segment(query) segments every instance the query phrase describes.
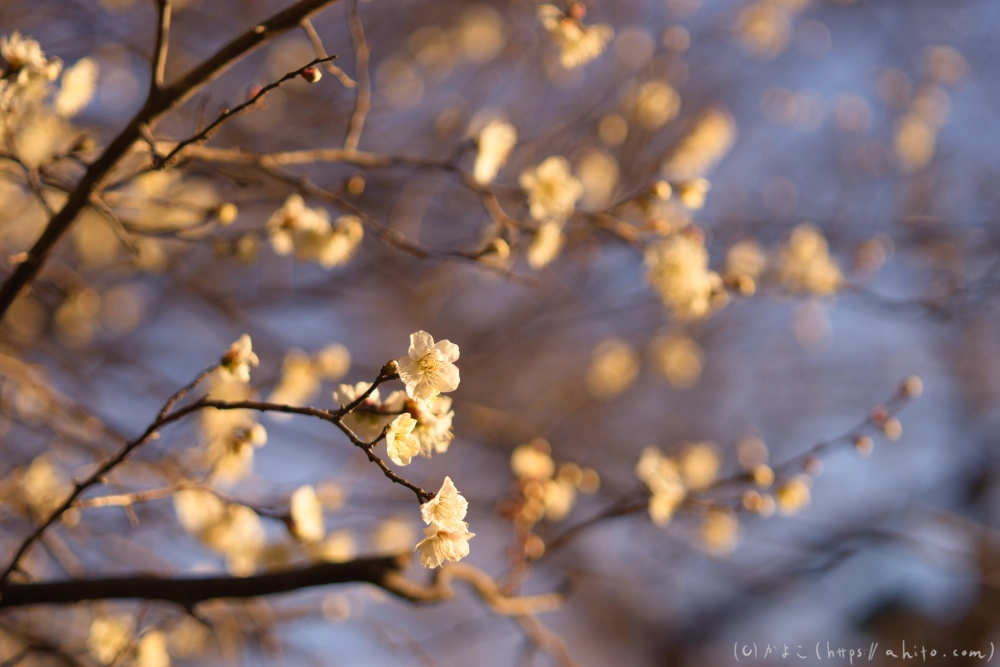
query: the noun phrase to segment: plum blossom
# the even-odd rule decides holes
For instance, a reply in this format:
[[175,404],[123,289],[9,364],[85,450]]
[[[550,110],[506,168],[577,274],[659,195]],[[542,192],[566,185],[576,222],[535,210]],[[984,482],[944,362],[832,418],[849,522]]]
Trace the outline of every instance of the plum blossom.
[[561,156],[550,156],[534,169],[528,169],[522,172],[519,179],[520,186],[527,193],[529,202],[529,212],[532,218],[539,221],[552,220],[564,220],[572,214],[576,203],[583,195],[584,189],[580,181],[572,174],[568,160]]
[[454,391],[458,387],[460,380],[459,370],[453,363],[459,359],[459,347],[446,339],[435,344],[433,337],[425,331],[419,331],[410,335],[410,345],[408,356],[397,360],[400,377],[405,384],[407,395],[414,399],[425,400],[444,392]]
[[463,520],[467,513],[468,501],[460,495],[450,477],[446,477],[439,492],[429,501],[421,506],[421,515],[428,527],[424,529],[425,539],[416,545],[415,551],[419,550],[421,563],[426,567],[432,569],[439,566],[445,561],[458,561],[469,554],[469,540],[476,535],[469,532],[467,523]]
[[248,334],[244,334],[232,344],[220,362],[219,371],[222,378],[228,381],[234,381],[246,384],[250,378],[250,366],[255,367],[259,365],[259,359],[252,349],[252,341]]
[[606,24],[586,25],[582,24],[577,16],[568,16],[553,4],[544,4],[538,7],[537,15],[543,26],[560,49],[560,64],[567,69],[572,69],[588,63],[602,54],[608,41],[615,35],[613,29]]
[[420,443],[413,431],[417,423],[410,414],[404,412],[392,421],[386,434],[387,450],[390,459],[398,465],[405,466],[409,464],[412,458],[420,453]]

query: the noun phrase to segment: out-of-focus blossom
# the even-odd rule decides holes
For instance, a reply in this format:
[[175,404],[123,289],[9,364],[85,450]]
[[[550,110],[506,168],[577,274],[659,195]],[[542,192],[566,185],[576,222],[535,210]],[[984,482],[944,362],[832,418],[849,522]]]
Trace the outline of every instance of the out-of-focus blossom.
[[387,451],[390,459],[398,465],[405,466],[409,464],[412,458],[420,453],[421,447],[419,440],[413,431],[418,422],[408,413],[403,413],[392,421],[386,434]]
[[657,291],[665,305],[680,319],[690,320],[706,317],[716,306],[716,295],[725,294],[722,290],[722,281],[718,274],[708,269],[709,256],[700,235],[678,232],[648,247],[646,252],[647,280]]
[[523,171],[518,182],[528,195],[530,216],[538,221],[567,219],[573,212],[576,203],[583,194],[583,187],[579,180],[572,175],[569,163],[563,156],[551,156],[534,168]]
[[507,159],[517,140],[517,131],[511,124],[498,120],[493,120],[481,131],[478,141],[478,153],[474,165],[473,174],[476,181],[484,185],[493,181],[502,166],[506,163]]
[[567,69],[576,68],[593,60],[603,53],[607,44],[614,37],[614,30],[607,24],[584,25],[576,18],[565,14],[555,6],[550,4],[543,4],[537,9],[538,17],[543,26],[560,49],[560,64]]

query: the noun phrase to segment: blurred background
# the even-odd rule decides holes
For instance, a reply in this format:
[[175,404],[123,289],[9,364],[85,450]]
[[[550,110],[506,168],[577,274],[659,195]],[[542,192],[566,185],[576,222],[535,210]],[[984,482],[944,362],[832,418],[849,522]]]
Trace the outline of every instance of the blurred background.
[[[247,332],[261,361],[248,386],[209,380],[212,395],[331,408],[340,383],[372,382],[385,362],[406,355],[409,334],[422,329],[461,348],[449,451],[417,459],[400,473],[430,491],[448,474],[470,502],[471,562],[513,595],[562,592],[565,608],[537,616],[580,665],[718,665],[780,663],[783,647],[861,647],[990,650],[997,639],[997,416],[1000,265],[997,41],[1000,4],[983,0],[632,0],[579,3],[341,0],[313,17],[310,29],[288,31],[250,54],[150,129],[160,154],[279,78],[326,52],[339,56],[315,83],[293,78],[164,169],[150,169],[150,145],[138,143],[104,186],[107,215],[96,206],[83,212],[34,285],[8,312],[0,341],[0,541],[3,561],[66,494],[68,486],[145,429],[166,399]],[[141,449],[52,528],[21,564],[33,581],[136,573],[241,575],[318,560],[412,551],[423,527],[411,493],[392,484],[328,423],[235,412],[194,415]],[[567,663],[461,585],[456,599],[418,607],[365,584],[346,584],[260,599],[201,604],[209,628],[169,604],[121,602],[35,608],[0,614],[0,660],[7,664],[487,665]],[[6,109],[0,170],[0,245],[12,261],[33,242],[82,170],[145,103],[157,5],[145,0],[12,0],[0,4],[0,34],[30,36],[64,65],[47,92]],[[291,3],[277,0],[175,1],[166,81],[181,76],[237,35]],[[320,257],[282,241],[281,215],[300,205],[333,225],[341,251]],[[308,485],[322,504],[322,540],[309,544],[286,526],[291,496]],[[225,530],[214,535],[173,490],[194,483],[228,508]],[[260,163],[245,156],[346,146],[360,150]],[[145,491],[142,501],[103,507],[86,499]],[[539,213],[545,201],[568,201],[568,211]]]

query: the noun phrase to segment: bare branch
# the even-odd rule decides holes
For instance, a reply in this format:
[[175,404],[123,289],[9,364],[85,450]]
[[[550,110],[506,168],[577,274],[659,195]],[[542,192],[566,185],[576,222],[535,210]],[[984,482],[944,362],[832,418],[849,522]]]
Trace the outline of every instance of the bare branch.
[[[310,20],[306,19],[302,23],[303,28],[313,45],[317,58],[325,60],[328,56],[321,39]],[[325,69],[332,75],[337,78],[344,87],[352,89],[357,87],[357,83],[352,79],[341,69],[328,60],[324,64]]]
[[195,135],[178,143],[168,154],[158,159],[154,156],[154,163],[156,167],[161,169],[169,164],[170,160],[180,153],[187,146],[205,141],[210,138],[212,132],[226,121],[258,103],[266,94],[282,85],[288,81],[299,76],[307,69],[321,63],[328,62],[338,56],[327,56],[322,58],[317,58],[295,70],[286,74],[277,80],[263,87],[246,101],[231,110],[225,110],[209,125]]
[[156,94],[150,94],[143,106],[97,159],[88,168],[63,206],[50,220],[42,233],[28,252],[26,258],[0,286],[0,321],[5,316],[10,306],[23,288],[33,281],[56,246],[112,170],[141,136],[140,127],[151,124],[163,114],[185,101],[202,87],[226,70],[236,61],[274,37],[298,26],[301,22],[337,0],[301,0],[292,6],[244,32],[175,83],[157,90]]
[[152,63],[152,69],[149,94],[152,98],[164,86],[164,81],[169,41],[172,7],[172,0],[158,0],[158,26],[156,36],[156,41]]

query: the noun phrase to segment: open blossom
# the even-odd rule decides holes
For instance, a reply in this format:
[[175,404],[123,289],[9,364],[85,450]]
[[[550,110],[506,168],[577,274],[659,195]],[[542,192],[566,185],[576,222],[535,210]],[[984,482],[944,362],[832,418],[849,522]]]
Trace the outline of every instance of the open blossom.
[[248,334],[244,334],[232,344],[220,363],[219,371],[221,376],[228,381],[235,381],[248,384],[250,377],[250,367],[256,367],[259,363],[258,357],[252,350],[252,343]]
[[409,464],[412,458],[420,453],[420,443],[413,431],[418,422],[408,413],[403,413],[394,419],[390,425],[386,435],[387,451],[390,458],[398,465],[404,466]]
[[451,430],[455,411],[451,410],[452,401],[450,397],[438,395],[424,401],[417,401],[416,410],[411,412],[417,420],[417,425],[414,429],[414,433],[420,441],[420,454],[429,457],[433,453],[445,453],[454,437]]
[[523,171],[518,182],[528,195],[530,215],[536,220],[543,221],[552,219],[563,220],[567,218],[573,213],[576,203],[583,194],[584,190],[580,181],[572,175],[568,161],[563,156],[550,156],[535,168]]
[[421,505],[421,515],[425,523],[430,524],[436,522],[444,526],[459,526],[467,514],[468,502],[458,491],[451,479],[447,475],[441,488],[434,498]]
[[425,400],[443,392],[455,391],[460,381],[459,369],[453,363],[459,359],[459,347],[447,340],[435,343],[433,338],[424,330],[411,334],[408,356],[397,360],[400,377],[406,386],[406,392],[411,398]]
[[458,492],[450,478],[446,477],[441,488],[434,498],[421,506],[421,513],[423,520],[430,525],[424,529],[425,539],[416,545],[415,550],[419,550],[421,563],[428,568],[435,568],[445,561],[458,561],[469,554],[469,540],[476,535],[469,532],[467,523],[463,521],[467,512],[468,502]]
[[476,182],[484,185],[493,181],[501,167],[505,164],[510,153],[516,143],[517,137],[516,129],[508,123],[498,120],[492,120],[480,133],[478,143],[479,150],[474,165],[473,174]]
[[662,301],[679,319],[696,319],[704,317],[713,310],[715,298],[722,290],[721,278],[715,272],[708,269],[709,256],[700,236],[681,233],[672,235],[649,247],[646,252],[647,280],[659,293]]
[[545,4],[538,7],[538,17],[543,26],[560,49],[560,64],[568,70],[585,64],[602,54],[607,43],[615,33],[610,26],[603,24],[587,26],[582,24],[579,19],[565,14],[554,5]]

